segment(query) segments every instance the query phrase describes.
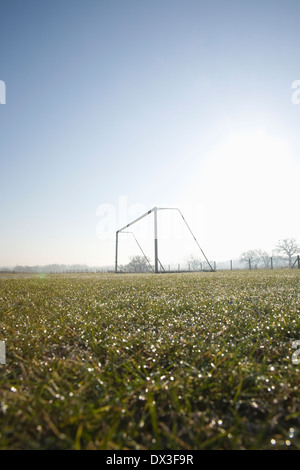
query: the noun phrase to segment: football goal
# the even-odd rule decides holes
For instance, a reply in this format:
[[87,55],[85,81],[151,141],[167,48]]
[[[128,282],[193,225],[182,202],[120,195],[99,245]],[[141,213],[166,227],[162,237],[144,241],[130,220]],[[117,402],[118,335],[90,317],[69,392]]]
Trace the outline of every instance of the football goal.
[[[200,256],[200,258],[203,262],[198,262],[196,270],[204,270],[215,271],[211,263],[208,259],[182,213],[179,208],[155,207],[135,219],[123,227],[116,231],[115,252],[115,273],[123,272],[123,268],[119,265],[120,237],[123,234],[129,237],[136,246],[140,255],[138,258],[143,261],[143,265],[147,267],[147,271],[152,271],[155,273],[170,271],[170,265],[167,266],[162,263],[159,257],[158,248],[159,243],[158,236],[158,213],[165,211],[177,211],[180,217],[181,221],[189,235],[190,239]],[[148,217],[148,219],[152,217],[153,228],[152,245],[154,264],[152,265],[149,258],[146,253],[149,249],[145,250],[137,238],[133,225]],[[176,271],[185,270],[180,268],[180,264],[178,264]],[[202,268],[205,264],[206,269]],[[195,261],[195,254],[193,258]]]

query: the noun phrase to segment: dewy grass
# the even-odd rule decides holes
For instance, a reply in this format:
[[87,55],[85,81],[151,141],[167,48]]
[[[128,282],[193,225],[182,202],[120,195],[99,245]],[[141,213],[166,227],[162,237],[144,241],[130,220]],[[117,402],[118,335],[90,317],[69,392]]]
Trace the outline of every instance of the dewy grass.
[[294,359],[293,342],[300,340],[300,272],[296,270],[269,271],[130,275],[98,274],[31,276],[8,275],[0,277],[0,340],[5,343],[6,363],[0,365],[0,449],[7,449],[300,449],[300,419],[299,366]]

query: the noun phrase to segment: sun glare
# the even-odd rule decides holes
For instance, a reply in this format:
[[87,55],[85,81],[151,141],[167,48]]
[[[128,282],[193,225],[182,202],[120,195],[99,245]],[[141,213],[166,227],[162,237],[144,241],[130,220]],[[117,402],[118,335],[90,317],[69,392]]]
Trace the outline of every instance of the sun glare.
[[299,170],[288,142],[260,130],[245,132],[231,132],[226,141],[207,157],[205,165],[201,170],[200,178],[193,198],[205,206],[205,216],[206,232],[223,240],[227,233],[231,241],[231,250],[236,249],[239,242],[241,248],[255,248],[255,243],[265,245],[274,239],[279,228],[283,229],[286,221],[295,217],[295,207],[297,199],[297,190],[294,181],[295,175]]
[[288,145],[285,141],[269,136],[261,131],[240,133],[232,132],[228,139],[212,156],[208,166],[208,171],[213,171],[216,184],[224,185],[225,181],[227,190],[231,187],[238,188],[243,191],[252,191],[251,197],[255,197],[255,192],[266,194],[266,189],[283,188],[286,184],[285,177],[289,177],[289,167],[291,163],[291,157]]

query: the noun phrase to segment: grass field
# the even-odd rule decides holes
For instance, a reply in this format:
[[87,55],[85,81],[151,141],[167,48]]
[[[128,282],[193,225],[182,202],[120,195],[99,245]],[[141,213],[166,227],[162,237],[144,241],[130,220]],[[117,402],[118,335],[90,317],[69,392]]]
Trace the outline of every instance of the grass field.
[[300,449],[300,379],[297,352],[292,346],[294,341],[300,340],[300,270],[275,270],[271,271],[256,271],[152,275],[76,274],[60,275],[0,275],[0,339],[6,343],[6,364],[0,366],[0,449],[169,449],[182,450],[205,449]]

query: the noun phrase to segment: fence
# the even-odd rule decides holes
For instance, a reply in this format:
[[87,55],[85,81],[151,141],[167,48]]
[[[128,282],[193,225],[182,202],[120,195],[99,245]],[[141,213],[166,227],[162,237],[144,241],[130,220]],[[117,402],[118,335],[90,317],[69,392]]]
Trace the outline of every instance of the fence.
[[[210,261],[211,266],[213,267],[214,271],[252,270],[267,269],[278,269],[283,268],[300,269],[300,256],[298,255],[290,259],[282,258],[284,257],[274,256],[266,257],[262,260],[248,259],[242,260],[235,259],[224,261]],[[177,265],[165,265],[161,266],[161,271],[168,272],[210,271],[211,269],[207,263],[193,260]]]
[[[174,264],[163,264],[159,263],[159,272],[174,272],[188,272],[211,271],[211,267],[216,271],[256,270],[263,269],[277,269],[281,268],[300,269],[300,254],[289,259],[271,256],[262,260],[246,259],[242,261],[235,259],[224,261],[218,261],[203,262],[194,259],[190,261],[188,260],[182,263]],[[54,266],[41,267],[17,266],[13,268],[0,268],[0,273],[6,274],[11,273],[34,273],[45,274],[96,273],[110,273],[114,272],[114,266],[94,267],[87,267],[60,266]],[[126,266],[122,266],[121,272],[142,272],[138,267],[134,270],[126,269]],[[154,272],[147,265],[147,269],[142,271]]]

